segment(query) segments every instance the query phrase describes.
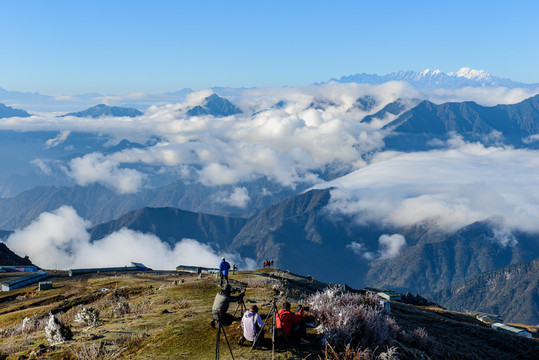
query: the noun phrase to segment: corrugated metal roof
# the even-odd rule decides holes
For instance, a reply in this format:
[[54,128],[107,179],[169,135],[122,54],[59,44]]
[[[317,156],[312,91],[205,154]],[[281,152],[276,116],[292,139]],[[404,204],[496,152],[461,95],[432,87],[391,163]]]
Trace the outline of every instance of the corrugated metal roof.
[[48,275],[43,271],[39,271],[39,272],[26,275],[2,282],[1,284],[7,286],[11,286],[34,279],[40,279],[44,276]]

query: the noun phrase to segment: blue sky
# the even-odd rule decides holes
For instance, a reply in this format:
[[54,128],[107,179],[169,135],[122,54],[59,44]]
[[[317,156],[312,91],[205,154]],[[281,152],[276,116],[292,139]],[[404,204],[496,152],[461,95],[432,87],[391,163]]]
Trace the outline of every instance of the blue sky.
[[233,1],[47,1],[1,0],[0,5],[0,87],[10,90],[31,91],[52,94],[153,92],[158,93],[190,87],[196,90],[212,86],[248,87],[257,86],[298,86],[360,72],[384,74],[400,70],[421,70],[432,67],[448,73],[466,65],[518,81],[539,83],[539,1],[497,1]]

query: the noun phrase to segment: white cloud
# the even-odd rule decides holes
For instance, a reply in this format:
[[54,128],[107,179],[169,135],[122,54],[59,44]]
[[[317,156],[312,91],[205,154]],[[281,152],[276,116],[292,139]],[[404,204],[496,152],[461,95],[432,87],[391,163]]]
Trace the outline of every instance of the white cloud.
[[435,221],[442,230],[453,231],[471,223],[492,218],[503,219],[505,227],[531,232],[539,232],[539,183],[534,180],[539,178],[539,152],[530,150],[491,147],[454,140],[452,149],[412,153],[385,152],[376,155],[370,165],[319,187],[338,187],[332,193],[328,209],[335,213],[353,216],[360,222],[375,222],[395,226],[408,226],[429,220]]
[[406,244],[405,237],[399,234],[387,235],[385,234],[380,236],[379,241],[380,248],[379,253],[379,259],[390,259],[395,257],[399,254],[401,250]]
[[405,237],[400,234],[396,234],[390,235],[384,234],[379,237],[379,247],[378,252],[374,253],[368,250],[364,244],[353,241],[345,247],[352,251],[356,255],[360,256],[370,261],[377,259],[390,259],[395,257],[399,254],[401,250],[406,244]]
[[199,175],[201,183],[205,185],[211,186],[218,185],[228,185],[238,183],[241,179],[241,173],[235,169],[229,167],[224,165],[213,163],[211,163],[199,171]]
[[64,130],[59,133],[58,136],[52,139],[47,140],[45,144],[46,147],[49,148],[55,147],[60,144],[64,142],[70,134],[72,132],[68,130]]
[[30,162],[30,163],[38,167],[43,173],[47,175],[51,175],[52,173],[52,171],[50,167],[45,160],[41,159],[35,159]]
[[498,104],[512,104],[520,102],[537,94],[539,90],[535,89],[514,88],[512,89],[504,87],[494,87],[486,86],[484,87],[465,87],[457,89],[433,89],[428,91],[428,93],[424,93],[422,97],[436,103],[470,101],[474,101],[483,106],[494,106]]
[[98,153],[91,153],[79,158],[72,159],[70,163],[70,170],[67,171],[69,176],[73,178],[79,185],[83,186],[94,183],[101,183],[114,189],[120,194],[133,193],[138,191],[142,186],[145,175],[133,169],[119,167],[119,163],[111,158]]
[[42,213],[37,219],[25,228],[15,231],[6,241],[6,245],[21,256],[28,255],[33,262],[41,267],[51,269],[57,268],[62,269],[92,267],[130,266],[131,261],[141,262],[155,269],[165,269],[172,270],[178,265],[194,265],[210,267],[215,267],[219,264],[221,256],[226,256],[230,262],[239,264],[241,268],[253,268],[255,262],[251,259],[242,259],[236,254],[224,253],[218,254],[209,246],[192,239],[184,239],[171,248],[168,244],[163,242],[153,234],[146,234],[123,228],[100,240],[90,242],[90,236],[87,229],[91,224],[78,216],[74,208],[63,206],[54,211]]
[[366,247],[363,244],[353,241],[351,243],[346,246],[346,248],[350,250],[356,255],[361,256],[364,258],[368,260],[373,260],[375,255],[371,252],[367,251]]
[[244,187],[235,187],[232,192],[219,192],[214,196],[214,200],[234,207],[242,208],[246,208],[251,200],[248,194],[248,190]]

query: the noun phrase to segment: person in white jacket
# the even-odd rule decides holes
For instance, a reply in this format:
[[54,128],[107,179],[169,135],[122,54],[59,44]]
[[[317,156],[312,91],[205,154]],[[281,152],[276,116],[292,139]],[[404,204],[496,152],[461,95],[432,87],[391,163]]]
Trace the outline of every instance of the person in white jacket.
[[250,310],[246,311],[243,316],[241,322],[243,333],[238,343],[241,345],[245,340],[253,342],[257,334],[261,332],[258,338],[258,344],[260,344],[264,336],[262,326],[263,328],[263,321],[261,317],[258,313],[258,307],[255,305],[253,305]]

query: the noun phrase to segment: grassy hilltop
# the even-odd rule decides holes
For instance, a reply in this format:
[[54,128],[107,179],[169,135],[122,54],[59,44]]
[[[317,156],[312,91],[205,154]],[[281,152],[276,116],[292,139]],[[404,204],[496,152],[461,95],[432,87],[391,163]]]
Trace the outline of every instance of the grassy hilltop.
[[[199,278],[195,275],[171,272],[153,273],[94,274],[70,277],[64,272],[49,272],[53,290],[37,291],[37,285],[0,294],[0,359],[214,359],[216,332],[209,324],[213,300],[218,289],[217,279],[207,274]],[[341,354],[336,359],[494,359],[537,358],[539,354],[539,341],[497,332],[490,329],[472,317],[465,314],[447,311],[436,306],[422,307],[391,302],[391,312],[380,317],[380,324],[390,324],[390,335],[371,334],[380,330],[364,326],[360,337],[350,334],[336,334],[353,342],[346,355],[345,343],[334,343],[334,349],[322,345],[322,335],[309,328],[309,345],[288,345],[284,342],[277,343],[275,353],[276,359],[326,359],[325,352]],[[311,294],[325,289],[328,285],[309,278],[273,269],[242,271],[231,276],[233,286],[246,287],[246,306],[257,303],[264,320],[270,308],[268,303],[277,296],[279,307],[286,298],[294,308]],[[236,321],[225,329],[236,359],[271,359],[271,342],[266,342],[260,350],[250,351],[250,347],[237,345],[240,321]],[[52,346],[45,335],[50,312],[71,328],[73,339]],[[221,359],[231,359],[224,337],[221,336]],[[97,310],[98,316],[83,318],[83,308]],[[316,311],[312,305],[308,321],[316,321]],[[341,305],[354,299],[352,295],[339,300]],[[228,313],[233,313],[237,304],[232,302]],[[362,349],[353,351],[359,345]]]

